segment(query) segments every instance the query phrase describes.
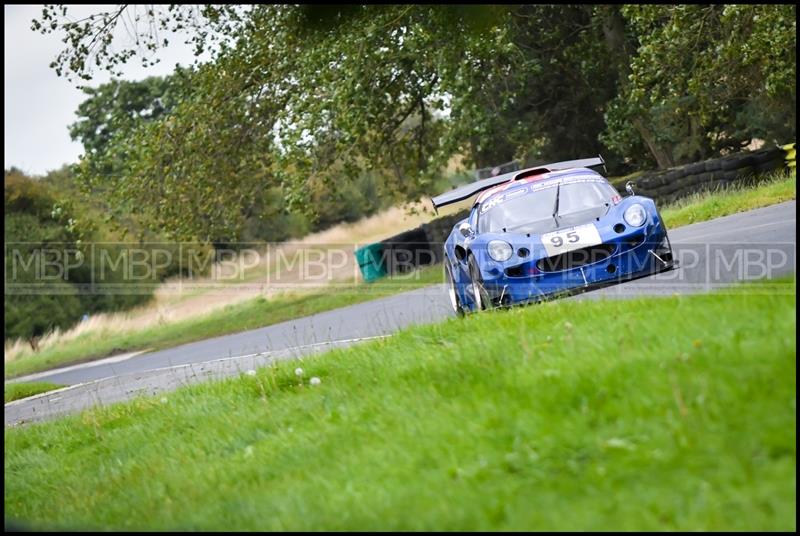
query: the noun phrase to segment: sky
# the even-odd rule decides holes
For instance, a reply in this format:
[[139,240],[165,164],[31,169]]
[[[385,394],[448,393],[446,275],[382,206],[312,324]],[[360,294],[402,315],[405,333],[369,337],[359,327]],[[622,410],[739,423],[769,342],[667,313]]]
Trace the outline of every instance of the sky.
[[[41,15],[41,5],[4,5],[5,58],[4,73],[4,169],[14,166],[31,175],[42,175],[67,163],[75,163],[82,152],[82,144],[70,140],[67,126],[76,120],[75,111],[86,95],[64,78],[58,76],[49,66],[64,45],[61,41],[64,35],[60,32],[43,35],[31,29],[31,20]],[[164,75],[172,72],[176,63],[187,66],[194,60],[191,46],[184,44],[182,38],[172,38],[168,47],[157,51],[162,62],[146,69],[135,59],[129,60],[121,78],[127,80],[138,80],[155,75]],[[95,13],[112,9],[113,5],[69,6],[68,16],[73,20]],[[93,80],[87,84],[95,86],[110,80],[110,75],[106,71],[95,70]],[[123,39],[118,33],[114,39]]]

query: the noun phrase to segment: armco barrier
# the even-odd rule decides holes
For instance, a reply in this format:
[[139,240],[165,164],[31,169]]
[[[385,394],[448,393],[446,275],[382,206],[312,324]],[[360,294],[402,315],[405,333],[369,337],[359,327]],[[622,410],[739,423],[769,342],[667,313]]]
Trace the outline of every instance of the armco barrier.
[[[609,179],[622,192],[628,179],[635,183],[635,193],[655,199],[659,203],[667,203],[694,193],[716,189],[735,184],[751,184],[758,179],[758,175],[786,167],[795,171],[795,143],[784,146],[737,153],[723,157],[663,170],[644,172],[632,178]],[[385,272],[377,276],[407,272],[416,265],[422,266],[443,261],[443,244],[456,223],[467,216],[469,211],[465,210],[458,213],[437,218],[427,223],[381,242],[385,261]]]

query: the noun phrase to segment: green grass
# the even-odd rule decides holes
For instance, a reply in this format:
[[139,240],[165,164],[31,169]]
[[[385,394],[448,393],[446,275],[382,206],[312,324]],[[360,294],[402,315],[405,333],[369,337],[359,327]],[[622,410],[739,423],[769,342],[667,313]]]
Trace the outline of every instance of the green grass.
[[[305,295],[283,297],[269,301],[262,298],[252,299],[204,316],[155,327],[124,335],[109,336],[97,333],[90,333],[65,343],[7,363],[5,369],[5,377],[10,378],[67,364],[105,357],[117,353],[147,349],[159,349],[208,338],[257,328],[361,302],[383,296],[444,281],[441,266],[421,270],[413,276],[379,281],[375,283],[338,286]],[[782,177],[777,174],[759,186],[742,189],[698,194],[660,210],[669,229],[759,207],[794,199],[796,195],[796,177]]]
[[320,291],[299,295],[289,295],[270,300],[260,297],[229,306],[203,316],[161,325],[122,335],[116,334],[110,337],[103,333],[87,333],[63,344],[47,348],[37,353],[5,363],[5,378],[11,378],[71,363],[103,357],[122,352],[144,349],[160,349],[207,338],[261,327],[330,310],[443,281],[441,265],[419,270],[414,273],[381,280],[371,284],[337,285]]
[[796,176],[787,177],[777,173],[772,175],[765,181],[754,187],[737,187],[714,192],[707,192],[691,195],[661,209],[661,213],[669,229],[775,204],[796,199]]
[[[42,528],[185,530],[796,530],[796,293],[794,283],[781,293],[761,284],[716,294],[618,301],[559,301],[526,308],[483,314],[405,330],[388,339],[258,370],[256,375],[197,385],[159,397],[140,399],[41,424],[5,430],[5,516]],[[308,383],[312,375],[322,379],[316,388]],[[296,366],[305,368],[302,379],[293,374]]]
[[20,399],[29,397],[34,395],[64,387],[63,385],[45,382],[33,382],[29,383],[25,383],[5,384],[4,389],[4,397],[5,403]]

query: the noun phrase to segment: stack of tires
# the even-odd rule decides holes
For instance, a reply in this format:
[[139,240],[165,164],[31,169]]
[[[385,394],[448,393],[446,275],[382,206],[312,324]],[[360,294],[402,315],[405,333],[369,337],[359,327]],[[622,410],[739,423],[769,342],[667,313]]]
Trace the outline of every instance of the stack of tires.
[[466,217],[470,211],[466,210],[458,213],[437,218],[416,228],[404,232],[380,242],[383,254],[385,274],[389,275],[406,273],[417,268],[440,263],[443,259],[443,246],[453,227],[458,222]]
[[[698,192],[718,189],[735,184],[749,185],[757,181],[760,175],[784,167],[786,152],[781,148],[765,148],[757,151],[736,153],[728,156],[668,169],[644,173],[634,179],[637,193],[655,199],[658,203],[671,202],[679,198]],[[614,185],[623,189],[625,180],[621,179]]]
[[454,214],[437,218],[421,226],[422,230],[424,231],[432,250],[435,254],[435,262],[439,262],[443,261],[444,257],[443,249],[444,243],[457,222],[467,217],[469,213],[469,209]]
[[383,246],[384,258],[386,262],[386,270],[388,274],[402,274],[413,270],[417,267],[435,264],[435,255],[421,226],[394,236],[381,242]]

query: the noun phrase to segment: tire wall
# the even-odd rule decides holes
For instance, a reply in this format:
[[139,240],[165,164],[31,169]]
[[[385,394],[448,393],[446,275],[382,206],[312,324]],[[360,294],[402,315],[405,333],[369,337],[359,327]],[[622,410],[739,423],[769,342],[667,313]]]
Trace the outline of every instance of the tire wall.
[[[755,183],[762,174],[786,167],[787,149],[776,147],[749,152],[742,152],[715,159],[685,165],[668,169],[645,172],[632,179],[636,194],[653,198],[658,204],[669,203],[686,196],[696,193],[715,190],[735,185],[750,185]],[[623,192],[628,179],[624,178],[611,181],[617,189]]]
[[465,210],[454,214],[437,218],[416,228],[404,232],[382,241],[387,273],[391,275],[405,273],[418,266],[425,266],[442,262],[443,258],[443,245],[455,224],[468,216],[469,211]]
[[[733,185],[753,185],[762,174],[783,168],[794,169],[794,143],[783,147],[767,148],[749,152],[742,152],[715,159],[685,165],[669,169],[644,172],[633,178],[635,194],[653,198],[659,204],[668,203],[695,193],[715,190]],[[465,210],[458,213],[437,218],[425,224],[382,241],[388,274],[404,273],[416,266],[423,266],[441,262],[443,258],[443,245],[456,222],[467,217],[469,211]],[[627,177],[610,181],[620,192],[624,192]]]

